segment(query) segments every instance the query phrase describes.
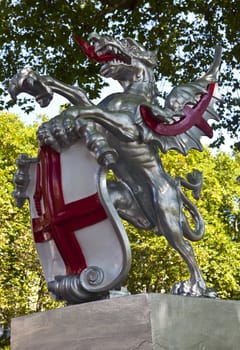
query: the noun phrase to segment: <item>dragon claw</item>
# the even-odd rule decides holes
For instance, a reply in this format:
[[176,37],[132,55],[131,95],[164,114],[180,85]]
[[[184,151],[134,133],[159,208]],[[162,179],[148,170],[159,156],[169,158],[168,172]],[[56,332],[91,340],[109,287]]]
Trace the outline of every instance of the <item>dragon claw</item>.
[[217,298],[217,294],[214,289],[208,288],[207,288],[205,284],[206,283],[201,280],[197,281],[185,280],[187,281],[178,282],[174,284],[171,290],[171,294],[178,295],[187,296],[200,297]]
[[21,93],[27,93],[34,97],[41,107],[45,107],[48,106],[52,99],[53,95],[52,89],[48,86],[45,77],[41,76],[37,73],[33,71],[30,67],[26,67],[17,73],[12,79],[10,83],[9,92],[12,98],[15,99]]

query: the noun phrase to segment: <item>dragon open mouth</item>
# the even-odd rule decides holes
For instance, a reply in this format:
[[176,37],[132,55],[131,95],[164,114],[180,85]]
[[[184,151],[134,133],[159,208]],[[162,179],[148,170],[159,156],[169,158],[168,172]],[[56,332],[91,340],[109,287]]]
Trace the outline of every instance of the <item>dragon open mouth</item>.
[[84,52],[90,60],[95,60],[99,62],[105,62],[103,63],[111,62],[114,64],[119,63],[123,63],[129,65],[131,64],[131,59],[129,56],[122,52],[122,51],[118,46],[109,44],[101,46],[99,45],[91,45],[87,43],[87,42],[76,36],[74,38],[76,42],[80,45]]

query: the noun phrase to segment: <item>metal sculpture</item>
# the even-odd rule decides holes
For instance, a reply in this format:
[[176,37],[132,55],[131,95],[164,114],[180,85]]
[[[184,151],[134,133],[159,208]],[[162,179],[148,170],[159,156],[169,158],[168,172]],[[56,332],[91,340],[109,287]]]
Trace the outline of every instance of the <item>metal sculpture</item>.
[[[216,48],[214,60],[207,73],[197,80],[173,89],[166,99],[164,107],[160,106],[157,100],[158,92],[153,70],[157,63],[156,54],[147,50],[135,41],[129,38],[120,40],[94,33],[89,36],[93,46],[76,37],[77,41],[89,58],[103,63],[99,73],[104,77],[110,77],[118,81],[123,86],[123,92],[109,95],[97,105],[92,104],[82,89],[70,86],[47,76],[41,76],[30,68],[25,68],[14,77],[10,84],[10,93],[14,99],[20,92],[26,92],[35,97],[37,102],[43,107],[49,104],[54,93],[64,96],[73,104],[58,116],[40,126],[37,133],[40,149],[38,158],[30,159],[24,154],[18,160],[18,171],[15,177],[15,189],[14,196],[18,206],[22,206],[26,197],[30,199],[33,233],[50,291],[59,299],[64,299],[71,303],[107,297],[109,290],[121,286],[129,270],[131,260],[129,244],[125,231],[119,219],[119,216],[140,229],[154,229],[158,235],[164,235],[172,247],[177,250],[185,261],[190,271],[190,279],[173,285],[171,293],[175,294],[197,296],[216,296],[214,292],[209,291],[195,259],[193,250],[188,240],[197,241],[201,239],[204,233],[204,222],[198,210],[183,193],[181,186],[192,190],[193,196],[198,199],[202,184],[201,173],[196,170],[187,175],[187,180],[180,178],[173,179],[164,171],[159,154],[159,149],[163,152],[174,149],[186,155],[190,149],[202,150],[200,137],[204,135],[212,138],[212,130],[208,123],[208,119],[218,119],[213,105],[219,98],[216,92],[216,86],[221,58],[221,47]],[[182,207],[188,210],[195,224],[195,231],[190,227]],[[112,169],[117,179],[106,181],[107,169]]]

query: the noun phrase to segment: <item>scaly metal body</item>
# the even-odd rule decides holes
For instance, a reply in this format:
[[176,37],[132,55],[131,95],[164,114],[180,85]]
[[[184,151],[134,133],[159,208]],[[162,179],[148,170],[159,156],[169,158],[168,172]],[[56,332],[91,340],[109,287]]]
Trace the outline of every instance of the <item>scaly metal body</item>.
[[[195,198],[199,197],[202,183],[201,173],[195,170],[188,177],[188,181],[181,178],[172,179],[164,170],[159,154],[159,148],[163,153],[173,148],[186,155],[191,148],[202,150],[200,139],[202,135],[212,136],[212,131],[206,120],[211,118],[218,120],[212,104],[217,99],[215,82],[216,84],[220,63],[221,49],[217,47],[213,63],[208,72],[196,81],[174,88],[165,101],[165,106],[161,107],[157,101],[157,91],[153,68],[156,64],[156,57],[154,53],[146,50],[132,39],[115,40],[114,38],[104,37],[94,33],[89,37],[93,42],[92,47],[78,38],[75,38],[90,58],[104,63],[100,71],[102,76],[109,77],[119,81],[123,88],[123,92],[109,95],[97,105],[92,104],[81,89],[71,87],[51,78],[41,76],[29,69],[22,70],[12,81],[10,91],[13,97],[21,92],[26,91],[35,96],[40,105],[45,106],[51,101],[52,93],[55,92],[68,98],[74,104],[58,116],[39,127],[38,138],[41,146],[50,146],[59,152],[71,146],[79,138],[84,125],[87,132],[91,134],[91,130],[96,130],[107,151],[99,158],[97,148],[88,146],[95,155],[101,166],[112,169],[117,179],[108,182],[107,189],[112,201],[120,217],[141,229],[154,229],[158,235],[165,236],[170,245],[178,251],[188,266],[190,273],[190,280],[176,283],[171,290],[173,294],[200,296],[216,296],[209,292],[196,261],[189,240],[196,241],[202,238],[204,231],[204,222],[197,209],[182,192],[181,186],[191,189]],[[183,206],[190,212],[195,224],[195,230],[191,229],[183,210]]]

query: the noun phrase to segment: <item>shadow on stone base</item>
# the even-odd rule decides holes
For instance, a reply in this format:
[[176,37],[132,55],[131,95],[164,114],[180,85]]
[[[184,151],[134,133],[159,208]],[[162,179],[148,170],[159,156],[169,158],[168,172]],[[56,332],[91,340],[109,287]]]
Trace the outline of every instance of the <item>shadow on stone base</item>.
[[240,301],[217,300],[156,294],[142,294],[140,295],[128,296],[67,307],[16,318],[12,320],[11,341],[11,350],[150,350],[240,350]]

